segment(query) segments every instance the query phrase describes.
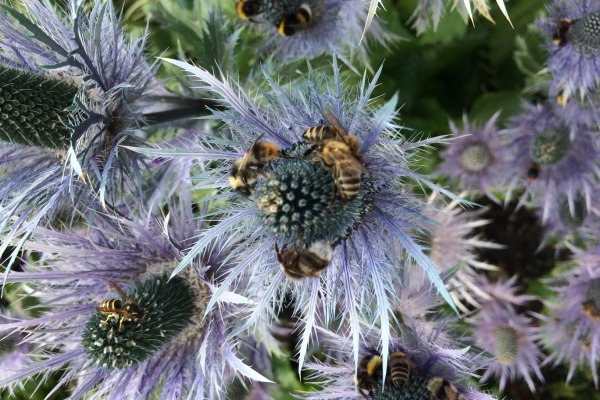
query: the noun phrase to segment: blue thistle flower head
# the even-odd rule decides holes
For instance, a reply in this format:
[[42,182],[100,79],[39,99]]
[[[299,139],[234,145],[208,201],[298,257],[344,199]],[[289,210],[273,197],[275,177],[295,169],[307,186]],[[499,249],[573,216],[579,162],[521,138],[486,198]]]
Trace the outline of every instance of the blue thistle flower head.
[[367,6],[362,0],[259,0],[251,3],[258,3],[258,14],[251,18],[250,26],[260,30],[269,36],[263,49],[264,52],[284,61],[300,57],[310,59],[314,58],[324,53],[335,54],[346,57],[357,55],[360,61],[365,64],[369,61],[367,55],[368,49],[367,42],[371,42],[386,45],[396,39],[395,35],[385,29],[379,21],[375,22],[366,36],[366,41],[360,45],[363,26],[367,13]]
[[[375,85],[375,80],[369,84],[364,80],[358,94],[342,89],[335,57],[332,80],[311,70],[305,86],[284,87],[265,75],[271,91],[263,94],[262,105],[256,102],[237,85],[224,77],[218,78],[204,70],[178,61],[168,60],[189,72],[208,90],[220,95],[225,109],[213,113],[228,126],[221,131],[222,137],[207,141],[199,151],[164,149],[163,156],[182,157],[195,156],[205,161],[224,160],[196,177],[200,186],[210,185],[218,190],[213,198],[231,206],[216,211],[211,229],[201,233],[178,267],[177,273],[199,254],[210,253],[214,243],[236,241],[243,243],[229,254],[229,258],[239,260],[238,266],[230,270],[208,307],[215,305],[221,293],[231,290],[242,277],[251,275],[250,299],[258,294],[272,300],[260,303],[255,314],[245,321],[244,328],[255,323],[266,308],[271,313],[285,301],[286,290],[290,290],[296,302],[296,312],[303,312],[306,320],[301,342],[300,365],[303,360],[312,330],[318,320],[316,312],[322,302],[326,325],[333,317],[335,304],[343,304],[343,315],[350,320],[356,355],[360,333],[361,304],[374,303],[373,319],[381,319],[384,343],[389,337],[389,322],[393,308],[389,298],[397,295],[396,289],[399,273],[397,260],[407,258],[423,269],[446,301],[453,303],[433,265],[413,234],[423,226],[422,203],[403,179],[410,178],[437,191],[441,189],[409,168],[418,150],[440,140],[434,139],[412,142],[403,137],[396,122],[395,97],[379,108],[371,104],[370,97]],[[344,162],[351,163],[361,184],[353,183],[353,196],[344,199],[344,188],[335,183],[331,165],[325,159],[324,150],[307,143],[303,137],[308,128],[340,124],[348,144],[353,136],[359,144],[352,162],[345,154]],[[261,167],[259,162],[251,168],[265,168],[259,174],[250,174],[242,188],[248,189],[245,196],[231,190],[230,177],[236,189],[243,180],[238,177],[240,161],[255,154],[257,140],[269,144],[258,148],[277,148],[279,155]],[[160,154],[161,150],[150,149],[151,154]]]
[[556,298],[549,301],[546,315],[535,314],[542,322],[539,336],[549,355],[544,364],[567,364],[569,368],[567,376],[567,383],[571,380],[577,368],[582,367],[588,367],[591,371],[597,388],[599,383],[598,370],[598,361],[600,357],[600,247],[596,246],[588,250],[575,250],[574,260],[577,267],[568,270],[552,281],[552,286],[556,293]]
[[[306,381],[324,387],[321,391],[307,395],[305,399],[364,399],[366,395],[375,400],[402,400],[434,398],[441,398],[438,393],[452,393],[453,398],[467,400],[491,400],[495,398],[467,386],[465,380],[471,376],[473,371],[482,367],[482,358],[468,352],[468,348],[462,349],[451,348],[437,341],[438,330],[428,335],[413,329],[406,330],[400,337],[392,337],[389,355],[381,352],[378,345],[381,332],[373,328],[365,337],[361,346],[359,358],[355,360],[351,351],[348,338],[329,332],[321,331],[320,340],[329,356],[330,364],[319,361],[307,363],[306,369],[313,372]],[[401,366],[402,375],[407,378],[395,385],[393,375],[397,377],[399,372],[392,372],[393,365]]]
[[486,303],[476,315],[469,319],[472,325],[473,341],[475,345],[491,354],[494,358],[485,368],[485,372],[481,378],[482,383],[493,377],[499,379],[500,391],[503,391],[507,382],[517,379],[524,379],[531,391],[535,392],[536,385],[531,376],[535,374],[541,382],[545,382],[540,369],[540,361],[543,354],[537,344],[537,329],[534,325],[532,318],[518,314],[511,305],[493,301]]
[[556,0],[548,6],[548,15],[537,23],[547,39],[546,46],[549,52],[548,67],[553,76],[549,94],[559,96],[559,102],[564,103],[573,95],[578,95],[583,98],[598,87],[600,72],[599,68],[600,52],[600,4],[592,0]]
[[502,140],[495,125],[500,114],[498,111],[482,126],[469,122],[466,115],[463,116],[463,128],[458,128],[451,120],[450,125],[451,131],[455,138],[442,153],[443,161],[438,169],[438,173],[447,175],[452,179],[460,182],[460,187],[464,190],[480,190],[493,201],[500,202],[492,192],[493,188],[498,188],[504,181],[504,171],[509,165],[509,157],[503,146]]
[[[221,383],[237,374],[253,379],[268,381],[244,363],[237,355],[237,344],[225,338],[237,323],[239,316],[247,313],[250,301],[230,293],[209,313],[204,313],[215,284],[204,273],[209,270],[206,260],[197,260],[175,278],[169,278],[184,247],[201,227],[193,220],[192,203],[186,193],[189,188],[175,185],[183,194],[158,205],[169,210],[169,219],[138,206],[120,217],[97,217],[87,233],[63,233],[40,227],[26,245],[27,249],[43,253],[43,273],[38,266],[27,266],[24,272],[13,271],[8,278],[8,282],[22,282],[36,288],[36,296],[46,311],[38,318],[0,322],[0,329],[21,332],[26,329],[30,332],[23,341],[45,356],[0,380],[0,386],[11,386],[38,373],[47,374],[59,368],[65,371],[59,384],[70,384],[73,390],[73,397],[133,399],[195,397],[217,399],[226,389]],[[183,182],[189,173],[189,169],[176,178]],[[124,217],[139,215],[144,219]]]
[[548,219],[549,205],[558,203],[562,198],[566,198],[569,204],[575,204],[577,200],[583,198],[589,210],[593,206],[591,196],[598,175],[600,171],[596,162],[600,149],[597,137],[597,127],[593,124],[588,124],[583,121],[579,123],[564,118],[564,107],[580,107],[574,103],[563,107],[548,105],[525,105],[524,111],[510,122],[510,126],[503,133],[507,149],[510,153],[510,167],[505,169],[506,176],[511,178],[507,198],[510,199],[510,194],[514,188],[525,185],[526,189],[520,201],[525,202],[528,195],[543,204],[543,220]]
[[142,125],[142,113],[149,95],[164,91],[154,77],[154,69],[144,58],[145,37],[130,44],[120,27],[121,21],[110,2],[95,2],[89,11],[80,2],[70,1],[68,10],[58,11],[48,2],[23,0],[23,12],[4,4],[0,16],[0,71],[2,114],[0,141],[0,232],[5,235],[0,252],[4,252],[13,241],[18,249],[38,224],[50,221],[63,210],[83,209],[82,204],[90,204],[97,195],[102,203],[115,203],[116,187],[132,189],[136,185],[126,180],[138,175],[142,165],[137,155],[121,148],[119,144],[138,143],[140,138],[130,132]]

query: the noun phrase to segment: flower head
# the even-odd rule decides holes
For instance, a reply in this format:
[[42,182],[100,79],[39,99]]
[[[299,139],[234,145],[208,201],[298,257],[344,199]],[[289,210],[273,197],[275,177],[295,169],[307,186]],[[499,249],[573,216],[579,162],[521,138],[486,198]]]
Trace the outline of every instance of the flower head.
[[548,60],[548,66],[553,78],[550,89],[551,94],[559,97],[559,102],[564,103],[574,94],[583,98],[598,87],[600,72],[599,68],[600,52],[600,31],[598,27],[600,20],[600,4],[592,0],[556,0],[549,6],[549,16],[541,20],[539,24],[547,39],[546,46],[550,54]]
[[[600,143],[597,139],[597,128],[584,122],[576,123],[566,121],[561,107],[546,105],[526,105],[523,112],[512,120],[509,128],[503,131],[503,135],[507,141],[507,148],[510,152],[510,167],[504,170],[508,177],[512,176],[509,193],[517,186],[526,184],[526,191],[522,198],[525,202],[527,195],[537,199],[543,206],[543,220],[547,219],[550,204],[557,203],[560,198],[566,198],[569,204],[574,204],[578,198],[583,198],[588,208],[592,206],[591,196],[597,178],[600,174],[600,170],[596,161],[600,150]],[[570,104],[565,107],[579,107],[575,104]]]
[[[240,240],[244,243],[229,254],[230,259],[239,259],[239,266],[229,272],[211,303],[209,309],[223,292],[232,289],[241,277],[249,275],[253,284],[249,298],[259,293],[272,301],[260,303],[255,314],[245,322],[254,325],[263,309],[271,309],[271,314],[285,300],[286,290],[291,290],[298,311],[304,310],[306,322],[300,353],[301,364],[311,332],[317,321],[316,311],[321,301],[325,310],[324,325],[333,317],[335,304],[343,304],[344,318],[349,318],[358,354],[359,318],[363,304],[373,305],[373,319],[381,319],[384,343],[388,339],[389,320],[392,309],[388,296],[394,297],[400,259],[407,257],[423,268],[442,296],[451,304],[450,298],[433,265],[411,234],[422,227],[421,202],[400,179],[409,177],[436,190],[442,190],[411,170],[409,160],[419,148],[435,141],[429,140],[413,143],[403,139],[395,122],[395,98],[380,108],[371,108],[369,98],[376,84],[363,82],[358,98],[342,89],[335,59],[333,81],[315,73],[310,74],[307,85],[288,90],[266,76],[271,92],[264,95],[265,105],[259,105],[239,87],[188,64],[170,61],[191,73],[209,90],[220,94],[227,109],[214,113],[229,126],[221,134],[234,140],[219,138],[197,152],[165,150],[164,156],[194,156],[206,160],[220,159],[225,161],[197,176],[202,184],[220,188],[215,197],[229,201],[230,207],[219,210],[212,228],[198,236],[198,240],[183,259],[177,271],[182,269],[199,254],[210,253],[213,244],[222,241]],[[339,137],[321,144],[311,142],[318,133]]]
[[348,340],[341,336],[331,333],[323,333],[321,340],[330,356],[331,365],[320,362],[309,362],[306,368],[314,372],[307,381],[323,386],[322,390],[306,397],[308,399],[362,399],[366,397],[375,400],[402,400],[434,398],[440,398],[438,393],[452,393],[453,398],[464,400],[492,400],[493,397],[476,391],[465,384],[472,371],[481,367],[481,358],[469,353],[467,349],[458,349],[446,347],[437,342],[436,331],[427,336],[414,330],[407,330],[401,337],[393,337],[388,354],[383,354],[378,348],[380,332],[373,328],[366,336],[361,348],[359,359],[353,359]]
[[154,68],[147,63],[143,55],[144,38],[129,44],[120,27],[120,19],[110,3],[95,2],[93,8],[87,12],[80,2],[71,1],[66,16],[46,2],[23,0],[24,13],[3,4],[0,16],[0,79],[3,122],[0,137],[0,232],[6,236],[0,249],[1,254],[14,238],[18,238],[17,250],[40,223],[47,223],[64,209],[83,209],[82,203],[90,205],[95,194],[105,206],[115,202],[116,188],[133,190],[136,185],[127,179],[137,176],[142,166],[137,155],[118,147],[124,143],[137,143],[139,139],[130,133],[142,124],[142,111],[149,94],[163,90],[154,77]]
[[517,314],[512,306],[490,301],[470,320],[472,324],[472,332],[474,343],[479,347],[490,353],[495,359],[487,366],[481,380],[485,382],[492,377],[500,379],[500,390],[502,391],[508,381],[521,378],[526,381],[531,391],[535,393],[535,384],[532,379],[532,372],[543,382],[544,380],[539,367],[542,354],[536,342],[536,329],[531,318]]
[[[270,36],[263,50],[273,54],[279,59],[286,60],[299,57],[311,59],[324,53],[335,53],[339,55],[353,55],[357,52],[360,60],[364,63],[368,63],[366,42],[359,46],[363,25],[367,12],[367,7],[362,0],[287,0],[283,1],[269,0],[238,2],[238,14],[243,18],[256,22],[266,22],[266,24],[258,24],[254,23],[250,25],[263,31]],[[379,23],[375,23],[367,36],[368,40],[382,44],[386,44],[395,39],[394,35],[389,32]],[[252,9],[243,7],[252,4]]]
[[567,383],[571,380],[576,369],[580,366],[589,366],[596,386],[599,384],[598,371],[598,360],[600,360],[600,248],[597,246],[588,251],[576,250],[575,256],[576,268],[569,270],[554,280],[553,286],[557,293],[557,297],[549,302],[548,315],[537,315],[543,323],[540,329],[540,337],[544,347],[548,349],[550,355],[545,362],[554,364],[565,363],[569,365],[569,372],[567,376]]
[[[175,278],[169,279],[182,249],[200,226],[193,222],[192,208],[186,186],[179,197],[169,197],[168,201],[159,205],[169,210],[169,219],[137,205],[128,212],[123,207],[121,217],[97,217],[87,234],[74,232],[62,233],[40,227],[25,247],[44,254],[42,266],[28,265],[23,272],[13,272],[7,279],[11,282],[23,282],[35,289],[36,296],[46,311],[38,318],[1,322],[0,329],[32,332],[23,340],[44,355],[41,359],[1,380],[0,386],[10,386],[40,372],[46,373],[59,368],[66,370],[60,384],[72,384],[74,397],[135,399],[159,397],[168,398],[191,396],[215,399],[226,389],[221,384],[223,380],[238,374],[254,379],[265,380],[236,355],[236,344],[226,338],[250,302],[246,299],[232,294],[225,298],[209,313],[205,313],[214,283],[206,275],[209,260],[197,260]],[[177,177],[183,183],[190,170],[185,168]]]
[[439,168],[439,172],[448,175],[454,180],[460,181],[460,185],[463,190],[481,190],[487,196],[495,201],[499,201],[491,190],[497,188],[504,180],[504,171],[509,165],[508,155],[503,146],[501,138],[494,126],[500,113],[495,113],[484,126],[479,126],[468,121],[466,115],[463,116],[463,127],[459,129],[450,121],[450,128],[455,138],[442,153],[443,161]]

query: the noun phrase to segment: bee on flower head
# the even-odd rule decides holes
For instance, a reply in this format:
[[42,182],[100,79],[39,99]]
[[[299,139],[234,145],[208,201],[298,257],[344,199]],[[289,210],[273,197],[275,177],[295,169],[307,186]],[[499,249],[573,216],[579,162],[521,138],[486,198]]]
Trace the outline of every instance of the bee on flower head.
[[124,323],[138,323],[143,319],[144,315],[143,311],[134,301],[130,299],[119,285],[115,282],[109,281],[109,285],[117,291],[121,295],[121,299],[111,299],[101,302],[96,309],[100,312],[107,315],[106,321],[114,317],[117,317],[119,322],[118,328],[118,332],[122,332]]
[[[378,355],[370,355],[362,358],[359,363],[355,378],[355,384],[360,394],[367,399],[374,398],[375,392],[379,390],[383,379],[383,359]],[[390,354],[388,362],[388,372],[385,379],[391,384],[397,388],[403,387],[409,380],[413,371],[417,368],[417,365],[411,360],[407,354],[401,351],[397,351]]]
[[556,26],[555,31],[552,36],[553,43],[558,46],[564,46],[568,42],[569,36],[569,28],[575,21],[567,18],[566,19],[562,19],[557,22]]
[[292,36],[298,31],[305,29],[309,26],[313,18],[313,13],[310,5],[306,1],[296,6],[293,1],[289,4],[284,2],[274,2],[266,0],[242,0],[237,3],[236,8],[238,16],[242,19],[254,22],[262,22],[254,18],[263,15],[265,21],[274,25],[282,36]]
[[264,174],[269,162],[274,160],[280,157],[280,148],[276,145],[268,141],[261,142],[260,139],[265,136],[263,134],[258,137],[247,151],[243,157],[235,161],[232,167],[229,178],[231,187],[234,191],[238,191],[244,195],[248,196],[254,193],[254,187],[260,175]]
[[323,113],[325,118],[331,125],[322,125],[309,128],[304,132],[303,138],[308,142],[315,145],[305,153],[305,156],[318,149],[318,155],[324,166],[331,169],[336,186],[336,193],[332,200],[332,205],[339,194],[344,204],[354,199],[358,194],[361,184],[361,176],[366,172],[366,168],[361,164],[362,156],[360,150],[361,145],[356,136],[349,134],[340,122],[331,111],[328,110]]
[[318,277],[323,270],[329,265],[333,257],[333,247],[328,243],[320,241],[314,243],[306,249],[295,247],[291,249],[286,249],[285,247],[280,250],[277,244],[275,244],[276,254],[278,260],[283,271],[289,279],[296,280],[311,277]]

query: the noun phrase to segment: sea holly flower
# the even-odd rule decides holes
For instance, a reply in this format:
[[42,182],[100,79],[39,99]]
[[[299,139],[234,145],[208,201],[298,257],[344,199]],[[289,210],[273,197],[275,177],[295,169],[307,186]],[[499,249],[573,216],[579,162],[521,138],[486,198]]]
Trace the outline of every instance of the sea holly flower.
[[495,125],[500,114],[498,111],[482,126],[469,122],[466,115],[463,115],[463,125],[460,129],[450,120],[450,128],[455,138],[442,153],[443,161],[439,167],[438,172],[460,182],[460,187],[464,190],[480,190],[491,199],[499,203],[499,199],[491,192],[500,186],[505,178],[503,172],[509,165],[509,155],[503,145],[502,140]]
[[[181,196],[169,196],[167,203],[157,203],[155,210],[169,209],[168,218],[132,202],[120,209],[122,217],[97,216],[86,233],[62,232],[40,227],[25,245],[25,249],[43,253],[42,265],[27,265],[24,272],[13,271],[6,280],[10,282],[22,282],[35,289],[34,293],[45,311],[37,318],[1,322],[2,331],[29,332],[23,340],[42,356],[27,366],[0,380],[0,386],[13,386],[24,379],[40,373],[47,374],[58,369],[65,370],[59,385],[71,385],[73,397],[134,399],[194,397],[210,399],[220,398],[226,389],[221,383],[237,375],[264,381],[268,381],[244,363],[237,353],[237,343],[225,338],[239,323],[239,318],[252,307],[252,301],[228,292],[210,312],[204,313],[214,287],[213,279],[209,274],[211,259],[197,260],[175,278],[168,279],[179,260],[181,250],[201,227],[194,219],[191,201],[187,193],[189,186],[175,184]],[[189,163],[185,163],[176,182],[186,182],[189,175]],[[144,217],[128,219],[126,215]]]
[[[118,194],[136,189],[135,180],[143,166],[138,155],[123,149],[119,145],[138,143],[143,136],[139,128],[147,123],[158,122],[166,115],[160,107],[170,108],[170,98],[154,76],[155,68],[147,63],[144,56],[145,37],[130,43],[121,30],[121,21],[110,2],[94,2],[90,9],[73,0],[67,10],[57,10],[49,2],[23,0],[23,11],[2,4],[0,15],[0,99],[2,111],[0,148],[0,231],[6,238],[0,248],[2,254],[14,238],[19,238],[11,263],[17,256],[18,250],[39,224],[51,222],[57,214],[67,210],[91,208],[96,196],[105,207],[115,202]],[[164,103],[157,107],[151,103],[160,96]]]
[[[356,53],[363,64],[368,63],[367,50],[367,43],[363,43],[359,46],[364,21],[367,14],[367,5],[361,0],[256,0],[252,1],[239,1],[237,7],[239,16],[251,22],[250,26],[268,33],[269,37],[262,51],[284,61],[296,58],[311,59],[324,53],[334,53],[349,60]],[[377,22],[372,27],[365,41],[386,45],[396,39],[395,35],[385,29],[381,23]]]
[[491,354],[495,358],[485,368],[485,372],[481,378],[482,383],[493,377],[499,379],[500,384],[499,388],[502,392],[508,382],[519,378],[524,379],[531,391],[535,392],[536,385],[531,376],[535,374],[540,381],[544,381],[540,368],[542,353],[537,344],[537,329],[533,324],[533,318],[517,314],[512,306],[498,302],[487,302],[479,312],[468,321],[472,324],[472,332],[474,344]]
[[[572,120],[567,121],[564,117],[563,107],[540,104],[536,105],[526,104],[522,113],[514,117],[502,134],[507,143],[506,147],[510,154],[510,167],[503,170],[510,181],[507,198],[507,203],[514,188],[526,185],[526,189],[521,199],[522,203],[527,202],[528,197],[539,199],[537,204],[542,204],[544,222],[548,217],[550,205],[566,198],[569,205],[574,205],[577,200],[583,198],[587,207],[591,209],[593,205],[591,196],[595,187],[600,171],[597,160],[600,149],[600,143],[597,138],[598,130],[596,124],[588,124],[583,121],[577,123]],[[566,107],[579,107],[575,104],[570,104]]]
[[541,320],[540,335],[541,342],[550,354],[544,363],[553,365],[564,364],[568,365],[567,382],[571,381],[577,368],[582,367],[587,367],[591,370],[595,385],[599,385],[598,368],[598,362],[600,358],[600,247],[595,247],[586,251],[572,247],[575,253],[574,259],[576,267],[566,271],[552,281],[552,287],[558,296],[548,302],[548,308],[543,315],[535,314]]
[[[170,157],[195,157],[205,162],[222,161],[197,176],[198,186],[218,189],[212,199],[228,205],[215,212],[212,228],[198,234],[198,240],[189,250],[176,271],[181,271],[198,255],[211,252],[215,243],[235,240],[245,244],[231,251],[228,258],[239,261],[238,266],[230,270],[209,305],[209,310],[225,291],[235,291],[236,282],[248,274],[253,285],[245,296],[251,298],[260,293],[264,300],[243,327],[253,325],[265,309],[272,315],[290,290],[296,302],[296,312],[304,311],[305,325],[301,340],[300,365],[303,360],[312,330],[317,322],[316,310],[323,301],[324,325],[334,316],[336,305],[342,304],[343,317],[349,319],[358,355],[359,318],[363,304],[373,304],[373,318],[381,320],[384,344],[388,338],[391,305],[388,298],[396,295],[397,261],[406,257],[425,270],[430,280],[447,302],[452,301],[434,266],[412,234],[423,227],[421,209],[423,203],[401,179],[408,178],[452,196],[410,169],[410,163],[418,150],[440,140],[431,139],[414,142],[403,139],[396,122],[395,97],[379,108],[371,104],[370,98],[377,76],[369,85],[364,79],[358,94],[342,89],[337,61],[334,57],[333,76],[331,80],[316,72],[309,73],[307,85],[285,88],[266,76],[271,91],[264,94],[262,105],[256,102],[238,85],[224,77],[218,78],[204,70],[179,61],[167,60],[187,71],[200,82],[200,86],[219,95],[225,110],[215,112],[215,117],[227,124],[220,137],[199,144],[204,149],[136,149],[147,154]],[[339,125],[341,140],[334,143],[339,148],[350,142],[343,158],[360,177],[350,186],[337,185],[331,170],[321,158],[323,151],[302,138],[306,130],[320,125],[333,129],[331,124]],[[351,144],[359,154],[348,156]],[[269,148],[270,158],[260,153]],[[231,191],[231,182],[239,192]]]
[[[372,329],[365,337],[360,349],[360,356],[358,360],[353,359],[348,338],[329,332],[322,332],[319,336],[331,363],[325,363],[318,361],[307,363],[306,369],[312,372],[305,381],[321,386],[322,390],[306,395],[305,399],[337,399],[341,400],[369,398],[375,400],[398,400],[450,398],[465,400],[493,400],[494,397],[477,391],[466,384],[465,380],[472,376],[472,372],[484,366],[482,358],[468,352],[468,348],[462,349],[448,347],[436,341],[439,330],[428,335],[415,330],[406,330],[398,337],[392,337],[389,356],[382,355],[378,347],[380,331]],[[404,384],[394,385],[392,375],[398,376],[391,371],[393,365],[400,365],[401,375],[409,378],[401,380]],[[443,397],[443,393],[447,393],[448,397]]]
[[547,39],[546,46],[549,52],[548,67],[553,76],[550,88],[550,95],[558,96],[557,100],[562,104],[566,103],[571,96],[578,95],[582,99],[598,88],[600,72],[599,68],[600,52],[600,32],[598,28],[600,21],[600,4],[592,0],[556,0],[549,5],[549,15],[541,20],[538,24]]

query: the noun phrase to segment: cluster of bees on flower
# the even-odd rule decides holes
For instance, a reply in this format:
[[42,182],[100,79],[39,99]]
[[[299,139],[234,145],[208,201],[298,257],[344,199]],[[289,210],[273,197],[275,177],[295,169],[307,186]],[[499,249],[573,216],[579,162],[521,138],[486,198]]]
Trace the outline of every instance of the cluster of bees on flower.
[[[312,9],[308,3],[301,3],[295,11],[289,12],[281,10],[272,22],[277,28],[279,33],[283,36],[289,36],[294,35],[297,31],[306,29],[309,25],[313,17]],[[264,0],[242,0],[237,3],[236,8],[238,15],[241,19],[248,20],[254,22],[261,22],[254,18],[266,12]]]
[[[377,355],[369,355],[360,360],[354,379],[356,387],[361,395],[366,399],[374,399],[376,392],[379,392],[380,386],[383,379],[383,361],[381,357]],[[390,384],[399,389],[406,385],[410,379],[413,372],[417,369],[417,365],[413,362],[407,354],[401,351],[397,351],[390,354],[387,366],[386,383]],[[445,379],[440,377],[433,377],[427,381],[427,389],[431,394],[431,398],[437,400],[465,400],[465,397],[459,393],[457,387]]]
[[[334,193],[330,205],[331,209],[339,196],[344,206],[358,195],[361,184],[361,176],[367,172],[362,163],[362,156],[360,150],[361,145],[356,136],[349,134],[331,111],[327,110],[323,114],[329,125],[319,125],[306,129],[303,134],[304,141],[312,145],[303,155],[321,163],[327,170],[331,171],[334,182]],[[230,172],[230,185],[232,189],[246,196],[254,194],[254,187],[261,175],[267,175],[267,170],[270,162],[283,156],[280,149],[277,145],[267,141],[260,141],[264,134],[256,140],[246,152],[243,157],[235,161]],[[284,273],[291,279],[297,280],[309,277],[317,277],[330,263],[333,257],[333,248],[331,244],[323,241],[318,241],[303,249],[299,240],[294,248],[285,247],[281,249],[275,244],[276,256]]]

